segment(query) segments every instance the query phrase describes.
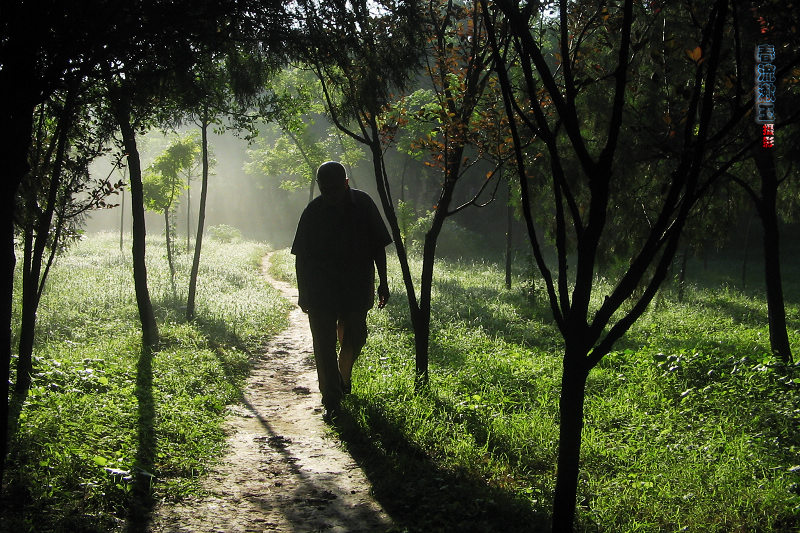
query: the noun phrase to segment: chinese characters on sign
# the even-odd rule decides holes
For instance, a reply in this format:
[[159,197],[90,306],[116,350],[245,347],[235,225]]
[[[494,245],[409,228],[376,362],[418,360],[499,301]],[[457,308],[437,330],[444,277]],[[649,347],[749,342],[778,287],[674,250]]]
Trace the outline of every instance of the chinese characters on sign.
[[761,126],[762,132],[762,148],[774,148],[775,97],[776,68],[773,62],[775,58],[775,49],[773,45],[765,44],[756,45],[755,56],[756,61],[755,76],[756,85],[755,104],[755,122]]

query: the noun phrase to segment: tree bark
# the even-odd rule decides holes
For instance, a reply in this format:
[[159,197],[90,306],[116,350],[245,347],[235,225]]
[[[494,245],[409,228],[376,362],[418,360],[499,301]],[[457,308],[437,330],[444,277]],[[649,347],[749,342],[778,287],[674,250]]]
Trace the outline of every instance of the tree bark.
[[191,179],[187,179],[187,217],[186,240],[186,252],[188,253],[190,250],[190,241],[191,219]]
[[0,260],[0,279],[2,283],[2,302],[0,306],[0,488],[3,481],[7,450],[9,405],[8,401],[11,355],[11,331],[14,287],[14,274],[16,265],[14,220],[15,216],[15,199],[23,177],[29,171],[28,152],[30,147],[35,104],[33,87],[36,76],[32,71],[36,61],[28,57],[32,52],[28,50],[18,54],[10,54],[11,64],[5,64],[0,74],[0,87],[9,88],[5,98],[0,103],[0,132],[0,159],[4,164],[2,168],[3,177],[0,181]]
[[585,368],[586,350],[579,350],[567,343],[564,359],[560,398],[560,424],[556,487],[554,497],[552,527],[554,533],[571,533],[573,529],[578,481],[582,426],[583,426],[585,387],[588,374]]
[[122,90],[117,90],[110,96],[114,114],[121,131],[128,162],[131,193],[131,208],[133,221],[132,230],[132,244],[133,270],[135,291],[140,320],[142,327],[143,345],[150,347],[155,347],[159,340],[159,334],[153,310],[148,287],[145,255],[146,251],[146,235],[144,205],[141,165],[133,126],[131,120],[130,97]]
[[120,252],[124,251],[123,250],[124,243],[123,238],[124,227],[125,211],[125,191],[122,187],[121,194],[121,204],[120,227],[119,242]]
[[170,278],[174,289],[174,284],[175,270],[172,251],[172,240],[170,232],[170,225],[169,208],[164,210],[165,232],[166,248],[168,264],[170,273]]
[[207,133],[208,125],[208,119],[207,114],[204,114],[201,123],[202,157],[201,195],[200,199],[198,217],[198,223],[195,242],[195,247],[190,278],[189,291],[187,301],[187,320],[193,320],[195,315],[195,302],[197,281],[204,229],[208,184],[209,166]]
[[512,232],[513,224],[513,206],[511,203],[511,193],[510,182],[508,182],[507,215],[506,241],[505,254],[505,284],[507,289],[511,289],[512,281],[511,277],[512,263],[512,252],[513,236]]
[[678,302],[683,302],[684,298],[685,282],[687,266],[687,263],[689,251],[687,246],[684,250],[681,259],[681,264],[679,273],[678,286]]
[[753,217],[754,216],[749,216],[745,235],[744,240],[743,248],[742,273],[742,290],[745,290],[747,286],[747,268],[748,258],[749,240]]
[[[31,284],[33,257],[33,249],[34,233],[32,225],[27,224],[24,231],[22,282],[22,299],[20,330],[19,337],[16,381],[14,390],[16,394],[23,394],[29,389],[32,371],[32,357],[36,312],[38,306],[37,297],[36,284]],[[29,201],[28,209],[32,208]]]
[[427,354],[430,332],[429,310],[427,323],[424,318],[424,313],[418,300],[408,261],[407,253],[389,190],[377,124],[373,120],[369,124],[372,136],[369,143],[378,193],[390,230],[395,246],[409,305],[409,313],[414,334],[415,350],[416,381],[417,387],[425,383],[427,378]]
[[783,362],[788,364],[792,362],[792,355],[787,332],[780,263],[778,217],[776,208],[778,183],[774,160],[771,152],[764,148],[757,148],[755,160],[761,179],[761,196],[759,206],[759,213],[762,220],[764,235],[764,259],[770,342],[771,352]]
[[[0,343],[2,352],[1,356],[0,381],[0,487],[2,483],[5,467],[5,458],[7,453],[9,405],[8,400],[11,356],[11,333],[14,271],[16,263],[14,244],[14,200],[20,181],[15,174],[17,169],[12,167],[9,171],[6,179],[0,180],[2,184],[2,206],[0,210],[0,224],[2,235],[3,250],[0,265],[0,279],[3,283],[2,305],[0,309]],[[17,159],[24,159],[27,149],[22,152],[22,157],[17,156]],[[18,166],[20,161],[16,161],[14,166]],[[4,155],[14,156],[13,152]]]
[[418,387],[425,386],[428,381],[429,345],[433,275],[436,255],[436,248],[439,236],[445,220],[448,216],[448,212],[457,178],[464,149],[464,145],[458,145],[448,157],[449,162],[445,168],[444,182],[439,200],[436,205],[436,209],[431,226],[426,234],[423,249],[423,261],[419,303],[419,338],[415,339],[416,357],[416,381]]
[[[68,96],[58,129],[58,137],[54,163],[48,185],[47,202],[43,211],[39,212],[36,198],[37,190],[31,190],[28,200],[28,216],[37,215],[27,222],[25,230],[22,294],[22,307],[15,393],[24,396],[29,389],[33,370],[32,357],[34,343],[36,318],[41,292],[46,280],[46,273],[42,277],[42,263],[51,227],[61,181],[61,172],[65,155],[72,101],[72,96]],[[58,243],[53,241],[52,246],[57,247]]]

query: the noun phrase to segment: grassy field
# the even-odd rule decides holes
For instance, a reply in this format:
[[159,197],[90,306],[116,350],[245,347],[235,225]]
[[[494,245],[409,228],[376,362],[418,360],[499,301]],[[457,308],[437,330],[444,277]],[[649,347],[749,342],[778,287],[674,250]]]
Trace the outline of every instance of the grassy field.
[[248,242],[222,243],[209,238],[205,241],[197,294],[197,321],[188,324],[184,318],[191,254],[178,254],[175,290],[170,283],[162,236],[148,239],[148,280],[163,343],[151,358],[143,358],[134,297],[129,242],[121,253],[116,235],[102,234],[88,237],[73,247],[54,267],[38,313],[34,382],[19,416],[19,426],[12,438],[8,474],[8,496],[0,516],[1,531],[109,531],[122,526],[131,507],[143,505],[132,496],[134,475],[141,466],[143,449],[150,447],[151,481],[157,498],[174,500],[198,490],[198,481],[225,444],[221,426],[226,406],[238,400],[243,380],[248,373],[250,356],[264,339],[285,327],[287,304],[258,274],[265,246]]
[[[667,287],[635,327],[589,377],[579,485],[578,530],[599,532],[672,531],[722,532],[739,531],[798,531],[800,518],[800,365],[781,369],[769,354],[766,307],[752,273],[750,294],[735,289],[737,265],[711,264],[707,271],[692,263],[698,278],[686,290],[684,302],[678,303],[674,286]],[[506,291],[499,265],[482,262],[439,262],[436,271],[431,342],[430,389],[421,395],[413,393],[414,355],[405,295],[396,261],[390,261],[392,298],[386,312],[374,310],[369,315],[370,338],[354,374],[354,394],[347,399],[348,418],[339,431],[371,473],[376,494],[386,507],[406,518],[410,531],[546,530],[555,476],[562,341],[553,323],[542,285],[518,274],[511,289]],[[794,272],[785,274],[790,338],[796,359],[800,356],[800,292]],[[281,251],[275,266],[276,273],[292,280],[292,263],[286,251]]]
[[[149,363],[151,382],[142,379],[143,365],[128,246],[121,253],[114,235],[97,235],[80,242],[55,266],[39,312],[35,379],[12,440],[5,507],[0,513],[0,531],[109,531],[120,527],[136,503],[132,482],[143,448],[150,450],[155,497],[173,501],[198,491],[198,481],[225,444],[220,427],[226,406],[238,399],[251,356],[266,338],[284,326],[286,305],[257,273],[266,247],[255,243],[207,241],[201,269],[196,323],[183,320],[189,254],[179,254],[175,290],[170,284],[161,236],[148,241],[150,286],[163,342]],[[710,262],[707,271],[694,262],[684,301],[678,303],[674,284],[666,288],[630,333],[589,377],[579,490],[578,525],[580,531],[797,531],[800,519],[800,366],[781,368],[769,355],[766,309],[753,265],[747,293],[736,289],[739,267],[729,261]],[[354,394],[346,398],[345,413],[336,429],[373,482],[374,494],[405,531],[546,531],[555,475],[562,340],[553,324],[541,282],[532,281],[522,260],[510,290],[504,289],[502,271],[496,264],[478,261],[437,262],[431,344],[431,381],[429,390],[415,394],[413,345],[404,291],[396,261],[390,259],[391,300],[386,310],[369,312],[370,338],[354,373]],[[800,356],[800,271],[784,272],[790,337],[796,358]],[[293,280],[293,258],[283,249],[273,258],[272,275]]]

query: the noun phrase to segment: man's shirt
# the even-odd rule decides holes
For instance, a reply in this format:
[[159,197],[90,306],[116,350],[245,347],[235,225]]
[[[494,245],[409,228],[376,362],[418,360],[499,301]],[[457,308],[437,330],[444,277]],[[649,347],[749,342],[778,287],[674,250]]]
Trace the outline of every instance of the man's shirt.
[[328,204],[320,196],[311,201],[302,213],[292,247],[291,253],[297,256],[297,272],[300,307],[307,310],[324,309],[340,311],[366,310],[374,305],[374,257],[392,241],[375,204],[367,193],[356,189],[348,189],[346,202],[341,206]]

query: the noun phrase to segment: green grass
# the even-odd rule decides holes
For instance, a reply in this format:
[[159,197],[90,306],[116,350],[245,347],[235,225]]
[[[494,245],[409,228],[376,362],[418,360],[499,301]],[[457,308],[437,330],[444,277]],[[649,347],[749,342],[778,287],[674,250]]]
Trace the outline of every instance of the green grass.
[[[238,401],[253,350],[266,338],[285,327],[287,304],[259,275],[259,263],[267,247],[251,242],[220,243],[208,238],[204,245],[198,284],[196,321],[188,324],[184,318],[191,254],[178,254],[175,292],[170,284],[162,236],[148,238],[148,278],[162,341],[151,359],[142,359],[141,336],[134,296],[129,246],[120,253],[116,235],[104,234],[87,237],[56,261],[38,312],[34,382],[19,416],[19,427],[11,442],[6,502],[0,517],[1,530],[40,531],[107,531],[121,527],[135,502],[132,483],[144,452],[148,453],[155,497],[175,501],[199,490],[198,480],[224,449],[225,437],[221,429],[226,406]],[[147,406],[155,410],[148,418]]]
[[[674,286],[668,287],[630,332],[588,377],[576,527],[581,531],[710,531],[797,531],[800,525],[800,367],[780,368],[769,354],[766,304],[751,280],[748,294],[737,290],[731,280],[720,286],[716,271],[702,272],[698,266],[695,271],[712,281],[689,284],[683,304],[677,301]],[[421,395],[413,393],[414,355],[406,298],[396,261],[390,261],[391,300],[385,311],[372,310],[369,315],[370,338],[354,372],[354,394],[347,399],[348,418],[339,430],[354,452],[362,453],[379,499],[411,531],[458,531],[464,520],[486,530],[546,530],[555,478],[562,340],[553,323],[542,286],[518,274],[511,290],[505,290],[500,266],[480,261],[440,261],[436,266],[430,358],[430,389]],[[790,341],[796,358],[800,357],[800,307],[795,283],[787,283],[787,310]],[[291,278],[292,263],[286,251],[280,251],[276,270]],[[411,270],[420,272],[420,260],[414,259]]]

